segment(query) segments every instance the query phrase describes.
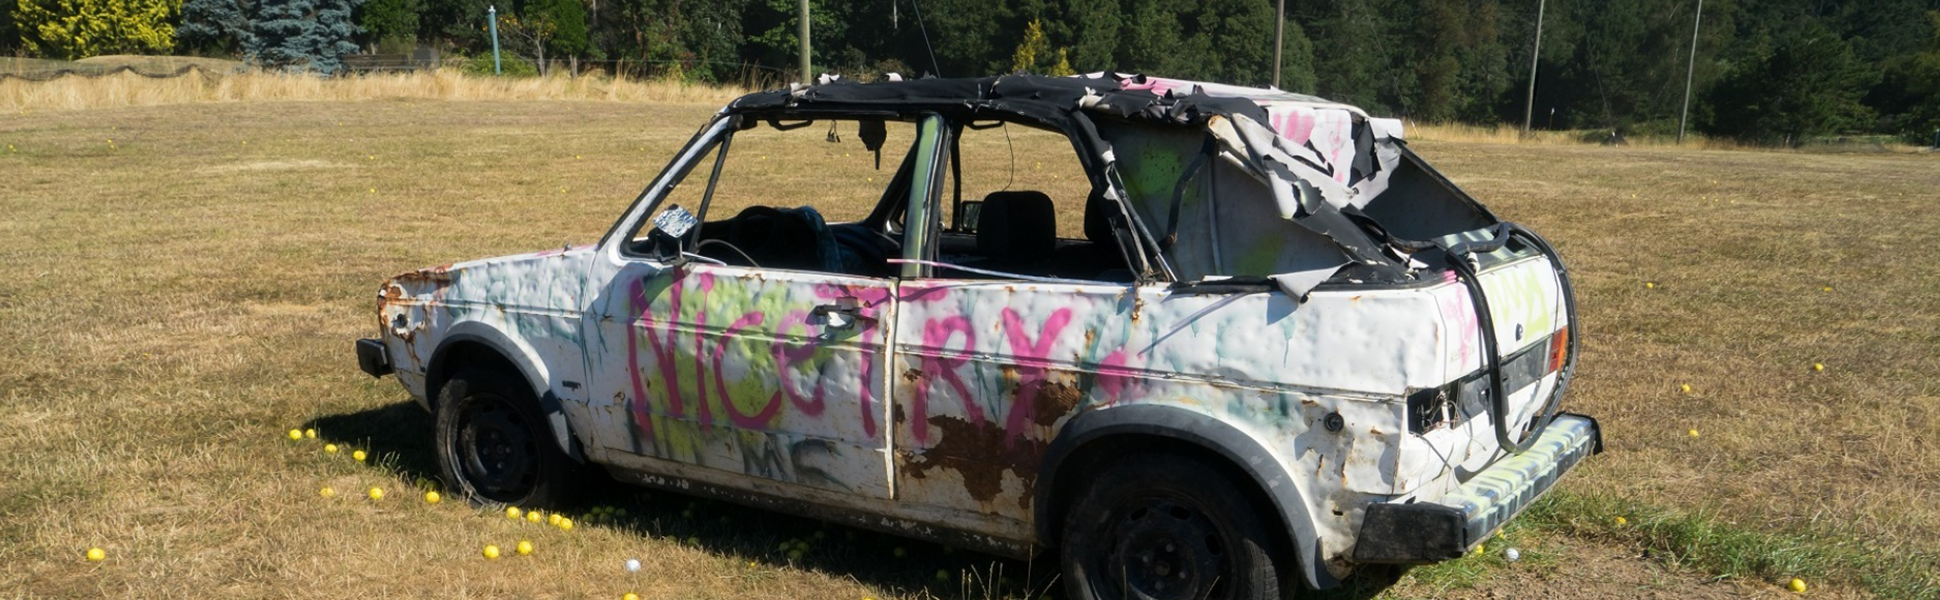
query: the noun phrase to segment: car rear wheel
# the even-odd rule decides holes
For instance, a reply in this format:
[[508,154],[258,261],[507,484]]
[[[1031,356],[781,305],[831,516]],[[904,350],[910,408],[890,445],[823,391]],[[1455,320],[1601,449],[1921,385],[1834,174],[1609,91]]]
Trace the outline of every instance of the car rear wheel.
[[1261,508],[1220,469],[1191,458],[1170,454],[1139,454],[1124,457],[1096,475],[1080,494],[1065,517],[1060,554],[1068,595],[1078,599],[1097,600],[1278,599],[1297,587],[1282,565],[1289,564],[1260,512]]
[[491,506],[556,506],[563,498],[574,467],[573,461],[560,450],[529,386],[522,379],[493,370],[472,368],[460,372],[442,386],[437,407],[436,430],[437,455],[441,476],[449,489],[475,502]]

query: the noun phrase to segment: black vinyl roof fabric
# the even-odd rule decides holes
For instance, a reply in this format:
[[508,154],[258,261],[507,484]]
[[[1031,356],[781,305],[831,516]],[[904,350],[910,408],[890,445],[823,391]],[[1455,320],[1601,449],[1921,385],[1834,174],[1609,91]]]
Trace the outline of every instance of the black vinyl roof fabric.
[[1148,90],[1123,89],[1122,81],[1139,81],[1141,76],[1053,77],[1030,75],[1009,75],[983,78],[927,79],[865,83],[842,80],[791,90],[772,90],[745,95],[728,104],[728,112],[758,112],[815,109],[905,112],[932,111],[961,115],[991,112],[1023,117],[1068,130],[1074,129],[1072,114],[1084,110],[1135,120],[1198,124],[1213,115],[1246,115],[1258,122],[1266,122],[1266,110],[1248,98],[1210,96],[1198,91],[1186,95],[1158,94]]

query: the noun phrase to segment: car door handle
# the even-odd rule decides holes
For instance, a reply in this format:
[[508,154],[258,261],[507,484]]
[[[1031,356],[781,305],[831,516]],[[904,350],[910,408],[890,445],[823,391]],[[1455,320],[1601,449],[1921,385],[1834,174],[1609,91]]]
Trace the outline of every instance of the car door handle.
[[811,323],[820,325],[829,330],[848,330],[853,329],[858,321],[872,318],[861,313],[860,303],[854,298],[838,298],[836,304],[815,306],[810,313]]

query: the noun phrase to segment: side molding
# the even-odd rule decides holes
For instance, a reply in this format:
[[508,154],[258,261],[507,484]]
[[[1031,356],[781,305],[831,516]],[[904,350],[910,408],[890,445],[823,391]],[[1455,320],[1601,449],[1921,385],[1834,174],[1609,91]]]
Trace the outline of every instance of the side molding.
[[1039,540],[1055,540],[1058,534],[1049,526],[1061,516],[1051,513],[1063,462],[1089,443],[1118,435],[1137,435],[1169,438],[1216,453],[1236,468],[1246,473],[1274,506],[1287,530],[1300,573],[1312,589],[1328,589],[1340,583],[1325,567],[1318,554],[1318,540],[1305,499],[1272,455],[1253,437],[1213,417],[1177,407],[1161,405],[1134,405],[1083,411],[1066,423],[1046,452],[1033,499],[1035,525]]

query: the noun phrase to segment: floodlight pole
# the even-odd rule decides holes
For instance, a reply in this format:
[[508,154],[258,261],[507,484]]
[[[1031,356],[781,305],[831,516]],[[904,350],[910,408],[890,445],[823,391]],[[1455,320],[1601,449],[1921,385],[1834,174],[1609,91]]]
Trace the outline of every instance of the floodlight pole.
[[1284,38],[1285,16],[1285,0],[1276,0],[1276,17],[1275,40],[1273,67],[1273,87],[1282,90],[1281,85],[1282,63],[1282,51]]
[[804,85],[810,85],[814,83],[811,72],[810,11],[809,0],[799,0],[800,21],[799,26],[800,50],[800,76]]
[[1542,26],[1546,0],[1539,0],[1539,9],[1536,22],[1535,34],[1535,43],[1532,52],[1528,89],[1526,98],[1525,117],[1522,131],[1526,135],[1530,132],[1533,110],[1533,96],[1536,82],[1537,66],[1539,61]]
[[495,75],[502,74],[499,43],[496,25],[496,14],[495,5],[488,5],[489,25],[493,48],[494,71]]
[[1694,18],[1693,34],[1687,71],[1687,78],[1682,110],[1680,116],[1680,124],[1677,141],[1680,145],[1684,140],[1691,94],[1698,40],[1699,30],[1701,23],[1702,4],[1703,0],[1697,0],[1697,12]]

